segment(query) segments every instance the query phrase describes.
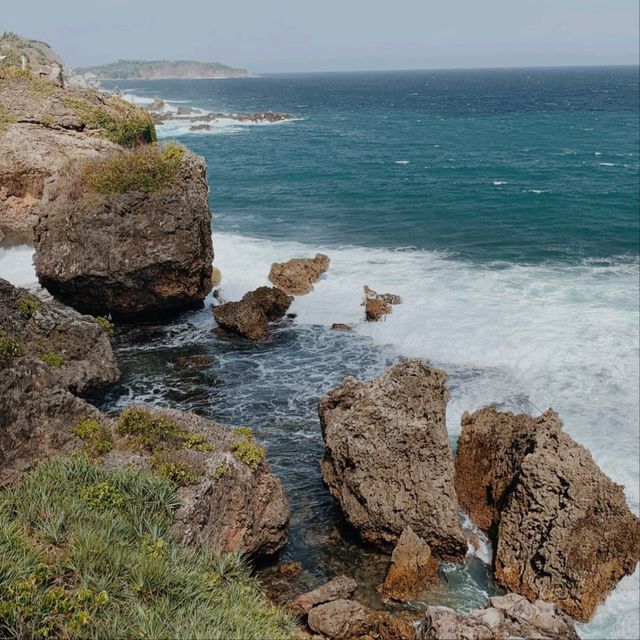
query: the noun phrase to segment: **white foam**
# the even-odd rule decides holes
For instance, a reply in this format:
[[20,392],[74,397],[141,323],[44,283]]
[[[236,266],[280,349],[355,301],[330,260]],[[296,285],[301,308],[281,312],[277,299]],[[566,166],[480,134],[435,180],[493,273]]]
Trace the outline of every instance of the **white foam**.
[[495,186],[500,186],[508,184],[508,182],[506,181],[495,180],[491,183]]
[[0,278],[6,279],[14,285],[28,288],[36,286],[38,284],[33,263],[33,247],[26,245],[20,245],[12,247],[0,247]]
[[400,165],[406,165],[410,163],[410,161],[406,160],[397,160],[393,163]]
[[601,162],[600,161],[599,166],[603,166],[610,167],[615,166],[615,164],[610,162]]

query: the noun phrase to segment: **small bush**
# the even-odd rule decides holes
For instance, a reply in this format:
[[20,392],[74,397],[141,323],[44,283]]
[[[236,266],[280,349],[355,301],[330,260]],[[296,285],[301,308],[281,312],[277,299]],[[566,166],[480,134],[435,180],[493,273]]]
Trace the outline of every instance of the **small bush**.
[[33,314],[41,310],[42,310],[42,304],[40,300],[34,296],[30,295],[25,295],[20,298],[18,304],[18,310],[21,315],[26,318],[30,318]]
[[255,470],[265,458],[266,454],[265,449],[255,442],[255,441],[244,438],[233,442],[231,447],[233,455],[239,460]]
[[101,482],[96,484],[86,487],[81,494],[82,499],[92,508],[104,511],[105,510],[114,509],[123,506],[126,501],[126,497],[119,489],[109,482]]
[[170,144],[164,148],[154,144],[142,146],[107,160],[88,160],[81,166],[81,181],[93,190],[106,195],[120,194],[135,191],[152,192],[160,190],[172,183],[178,172],[184,153],[184,149],[176,144]]
[[56,353],[50,352],[51,353],[42,354],[40,357],[41,360],[53,368],[60,368],[64,363],[64,358]]
[[244,426],[234,429],[234,432],[239,435],[249,438],[253,438],[254,434],[253,430],[249,427]]
[[167,478],[173,482],[178,486],[186,486],[193,485],[198,483],[198,477],[194,471],[193,467],[188,462],[162,462],[153,466],[154,471],[161,476]]
[[78,423],[75,427],[69,431],[84,441],[85,441],[84,450],[92,455],[99,456],[109,452],[113,447],[113,439],[110,429],[96,419],[85,419]]
[[199,433],[185,433],[185,434],[181,436],[181,443],[183,448],[189,449],[202,452],[210,452],[215,450],[215,448],[208,440],[206,435]]
[[19,343],[13,338],[0,331],[0,365],[7,366],[19,353]]
[[112,334],[114,329],[113,323],[107,318],[103,316],[96,317],[96,321],[102,330],[104,332],[108,334]]
[[221,479],[225,474],[226,473],[227,465],[223,463],[219,463],[221,464],[218,464],[213,475],[214,479],[217,480]]

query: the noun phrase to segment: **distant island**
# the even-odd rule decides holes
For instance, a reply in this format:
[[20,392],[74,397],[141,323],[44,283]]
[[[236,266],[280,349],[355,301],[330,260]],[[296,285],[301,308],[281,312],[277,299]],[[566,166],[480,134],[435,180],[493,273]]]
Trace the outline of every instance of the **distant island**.
[[154,61],[134,60],[120,60],[116,62],[102,65],[74,69],[77,74],[93,74],[102,80],[152,79],[156,80],[167,79],[189,79],[212,78],[245,77],[249,75],[248,70],[231,67],[217,62],[210,63],[187,60],[158,60]]

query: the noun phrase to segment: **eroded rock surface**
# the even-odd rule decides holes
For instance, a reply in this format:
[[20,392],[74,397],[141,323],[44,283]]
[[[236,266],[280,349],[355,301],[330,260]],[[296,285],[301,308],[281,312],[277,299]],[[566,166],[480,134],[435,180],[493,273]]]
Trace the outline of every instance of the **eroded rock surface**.
[[432,555],[429,547],[426,542],[414,533],[411,527],[406,527],[403,532],[391,556],[391,564],[384,583],[380,586],[379,591],[382,598],[386,600],[409,601],[415,599],[437,580],[439,564]]
[[367,321],[376,322],[392,311],[392,306],[402,303],[401,297],[395,294],[387,293],[379,294],[365,284],[364,289],[365,298],[363,304],[365,307],[365,317]]
[[302,617],[306,616],[312,608],[324,603],[342,599],[347,599],[351,597],[357,588],[357,583],[354,579],[347,576],[337,576],[328,582],[313,590],[296,596],[287,606],[287,609],[294,615]]
[[429,606],[416,632],[415,640],[506,640],[518,638],[524,640],[578,640],[579,637],[570,618],[548,603],[539,600],[532,603],[522,596],[511,593],[504,596],[491,598],[488,604],[483,608],[474,610],[467,614],[459,613],[445,607]]
[[270,270],[269,279],[272,283],[290,295],[302,295],[311,291],[314,285],[329,268],[330,261],[328,256],[319,253],[313,258],[295,258],[283,263],[273,263]]
[[36,271],[41,283],[58,299],[82,311],[127,319],[199,306],[210,289],[213,254],[205,161],[185,150],[176,173],[163,188],[147,192],[138,190],[119,193],[78,192],[77,185],[82,183],[83,164],[79,163],[70,169],[71,175],[64,183],[58,180],[46,191],[46,206],[35,231]]
[[341,599],[320,605],[312,609],[308,615],[308,625],[315,632],[331,640],[352,640],[368,638],[378,640],[412,640],[414,636],[414,627],[407,622],[383,612],[375,611],[355,601]]
[[456,463],[456,486],[461,503],[477,523],[492,534],[496,548],[495,571],[497,580],[509,590],[522,594],[531,600],[540,599],[554,603],[574,618],[584,621],[590,619],[598,605],[623,576],[633,573],[640,557],[640,520],[628,509],[622,487],[612,482],[596,465],[588,451],[563,432],[561,420],[551,409],[538,418],[499,412],[492,407],[463,416]]
[[442,558],[459,559],[465,555],[466,544],[459,520],[459,509],[453,481],[454,467],[445,425],[445,413],[448,393],[445,387],[446,374],[416,359],[404,361],[388,369],[379,377],[367,384],[348,377],[339,387],[320,398],[319,412],[325,445],[325,452],[321,464],[324,479],[332,494],[338,501],[348,520],[366,541],[385,549],[391,549],[408,525],[429,545],[435,555]]
[[268,335],[269,323],[283,317],[294,299],[276,287],[268,287],[264,286],[245,294],[240,301],[223,303],[214,307],[213,312],[214,317],[219,326],[226,330],[247,338],[251,340],[265,340]]

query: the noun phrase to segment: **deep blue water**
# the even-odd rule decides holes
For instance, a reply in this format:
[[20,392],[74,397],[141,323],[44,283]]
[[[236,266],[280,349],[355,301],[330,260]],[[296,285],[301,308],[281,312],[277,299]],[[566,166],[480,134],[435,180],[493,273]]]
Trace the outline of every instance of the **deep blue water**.
[[180,139],[208,160],[216,229],[272,239],[295,239],[322,244],[434,249],[477,262],[509,262],[572,261],[639,255],[639,102],[638,67],[600,68],[439,71],[278,75],[247,79],[147,82],[121,82],[120,87],[136,94],[182,100],[211,111],[286,111],[302,120],[268,127],[244,127],[235,135],[186,135]]

